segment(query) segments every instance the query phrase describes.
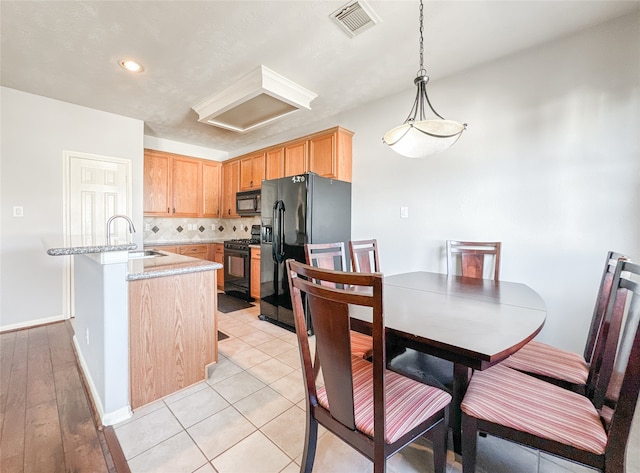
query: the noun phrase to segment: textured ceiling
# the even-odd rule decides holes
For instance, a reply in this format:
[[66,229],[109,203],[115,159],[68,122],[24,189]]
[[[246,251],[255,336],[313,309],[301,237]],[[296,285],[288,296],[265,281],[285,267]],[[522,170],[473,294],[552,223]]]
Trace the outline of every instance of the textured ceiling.
[[[328,17],[347,1],[81,1],[0,1],[1,34],[1,85],[8,87],[145,121],[147,135],[209,147],[232,154],[277,134],[330,117],[335,114],[411,87],[418,68],[418,1],[368,1],[383,22],[351,39]],[[597,24],[638,9],[639,1],[426,1],[425,8],[425,67],[434,80]],[[261,64],[318,94],[309,111],[303,110],[245,135],[199,123],[192,107]],[[144,64],[145,72],[133,75],[119,67],[118,61],[131,57]]]

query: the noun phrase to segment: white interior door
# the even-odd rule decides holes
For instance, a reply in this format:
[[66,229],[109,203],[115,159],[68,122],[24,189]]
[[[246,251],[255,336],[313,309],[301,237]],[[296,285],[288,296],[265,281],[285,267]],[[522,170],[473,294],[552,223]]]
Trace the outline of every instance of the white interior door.
[[[106,240],[106,221],[114,214],[125,214],[131,216],[130,188],[131,161],[122,159],[78,153],[65,152],[65,159],[67,190],[65,209],[65,243],[70,243],[72,236],[74,241],[82,241],[82,245],[102,245]],[[73,316],[73,259],[69,257],[65,267],[66,305],[65,313],[69,316]],[[129,237],[127,224],[121,218],[112,221],[111,234],[124,241]]]

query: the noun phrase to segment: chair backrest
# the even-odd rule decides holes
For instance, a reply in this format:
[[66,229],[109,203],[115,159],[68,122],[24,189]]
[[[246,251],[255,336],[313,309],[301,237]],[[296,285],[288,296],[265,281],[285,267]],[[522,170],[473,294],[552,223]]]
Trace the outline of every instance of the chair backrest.
[[353,272],[363,272],[365,273],[380,272],[380,267],[378,255],[377,239],[370,239],[372,240],[349,241],[349,248]]
[[494,266],[493,277],[495,281],[499,281],[501,242],[476,242],[468,241],[446,240],[447,267],[447,274],[457,274],[457,262],[459,259],[461,266],[461,276],[465,277],[484,278],[485,261],[492,257]]
[[334,243],[308,244],[304,245],[306,260],[307,264],[315,267],[340,271],[347,271],[345,246],[343,242],[338,242]]
[[[346,260],[346,256],[345,247],[343,242],[338,242],[334,243],[306,244],[304,246],[306,261],[307,264],[318,268],[340,271],[348,271]],[[324,282],[325,286],[330,283]]]
[[[384,354],[384,338],[382,306],[382,274],[350,273],[317,268],[288,259],[287,266],[291,291],[294,318],[306,388],[307,401],[313,403],[317,399],[316,376],[318,369],[313,363],[319,363],[321,367],[331,416],[347,428],[353,431],[355,427],[349,305],[363,306],[372,308],[373,316],[373,341],[374,353],[373,357],[374,383],[374,400],[375,434],[384,438],[384,397],[383,380],[385,363]],[[315,359],[311,356],[301,294],[305,294],[307,303],[311,309],[311,321],[315,331],[316,343]],[[342,286],[349,286],[350,290],[339,289]]]
[[619,259],[630,259],[619,253],[610,250],[607,254],[598,292],[598,294],[584,351],[584,358],[589,363],[591,362],[601,328],[603,317],[606,311],[610,296],[616,267]]
[[621,261],[622,271],[614,283],[611,297],[607,311],[618,311],[624,314],[625,322],[624,329],[615,358],[615,362],[611,373],[607,376],[601,375],[599,380],[593,404],[600,409],[605,425],[608,429],[607,457],[624,465],[625,452],[634,415],[640,392],[640,265],[627,261]]
[[[610,297],[603,323],[609,323],[610,325],[604,350],[608,355],[601,360],[602,364],[598,372],[592,399],[598,409],[607,403],[617,403],[622,393],[622,383],[627,365],[639,371],[637,383],[640,382],[640,356],[629,360],[629,354],[632,350],[633,341],[640,321],[640,265],[627,260],[619,260],[615,274]],[[615,324],[625,327],[620,336],[621,327],[615,328]]]
[[623,268],[622,263],[628,259],[610,251],[607,256],[621,256],[617,259],[609,259],[606,263],[605,271],[601,285],[595,312],[591,330],[595,330],[593,349],[590,354],[589,371],[585,394],[594,400],[595,404],[600,405],[606,388],[606,383],[612,372],[624,319],[624,309],[626,297],[626,291],[615,293],[614,288],[621,281]]

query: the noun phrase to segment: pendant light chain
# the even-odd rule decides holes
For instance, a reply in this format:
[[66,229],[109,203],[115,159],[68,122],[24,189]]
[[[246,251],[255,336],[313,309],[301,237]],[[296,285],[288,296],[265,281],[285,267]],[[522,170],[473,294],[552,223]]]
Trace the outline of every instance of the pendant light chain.
[[426,70],[424,69],[423,62],[424,57],[423,38],[423,29],[424,31],[423,24],[423,4],[422,0],[420,0],[419,17],[419,22],[420,26],[419,31],[420,32],[419,45],[420,66],[417,76],[426,75]]

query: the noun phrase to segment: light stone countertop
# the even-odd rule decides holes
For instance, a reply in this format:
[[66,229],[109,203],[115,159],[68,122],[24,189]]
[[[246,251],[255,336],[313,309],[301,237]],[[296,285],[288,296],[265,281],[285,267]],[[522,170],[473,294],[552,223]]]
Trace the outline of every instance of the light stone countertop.
[[[44,238],[43,243],[48,246],[47,253],[52,256],[85,255],[99,261],[111,263],[127,263],[127,281],[137,280],[195,272],[222,269],[222,264],[169,252],[159,251],[163,255],[149,258],[128,258],[128,252],[137,248],[136,243],[117,242],[108,246],[105,241],[93,240],[89,241],[76,237],[71,239],[71,244],[65,245],[55,238]],[[104,258],[108,252],[112,257]]]
[[150,247],[173,246],[186,245],[209,244],[221,244],[225,241],[229,240],[229,238],[225,239],[204,239],[195,241],[185,240],[167,240],[154,242],[152,241],[144,241],[144,247]]
[[130,259],[128,262],[128,271],[127,280],[131,281],[136,280],[145,279],[203,271],[220,269],[224,266],[218,263],[169,252],[158,251],[164,255],[150,258]]
[[72,236],[69,243],[65,244],[60,237],[57,236],[53,237],[43,237],[43,243],[47,248],[47,254],[54,256],[59,256],[100,253],[135,250],[138,244],[120,241],[110,244],[106,243],[106,238],[94,238],[88,239],[81,236]]

